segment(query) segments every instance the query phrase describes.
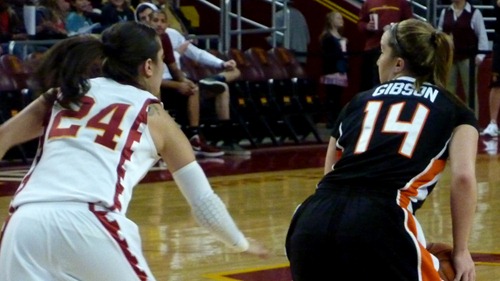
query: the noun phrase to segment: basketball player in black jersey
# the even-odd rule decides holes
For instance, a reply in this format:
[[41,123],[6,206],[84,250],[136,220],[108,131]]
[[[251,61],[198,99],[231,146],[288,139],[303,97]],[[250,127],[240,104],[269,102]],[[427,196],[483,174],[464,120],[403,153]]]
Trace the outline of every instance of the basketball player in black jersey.
[[475,269],[468,246],[476,202],[475,162],[478,138],[477,121],[473,113],[455,96],[444,90],[453,54],[451,38],[422,21],[410,19],[387,27],[381,40],[381,55],[377,61],[381,85],[357,95],[343,110],[333,129],[325,161],[325,175],[318,185],[315,193],[302,203],[294,215],[286,240],[286,248],[294,281],[327,280],[441,281],[438,272],[439,262],[426,249],[425,237],[415,214],[432,191],[449,158],[452,176],[451,189],[451,216],[453,228],[453,259],[458,281],[475,281]]

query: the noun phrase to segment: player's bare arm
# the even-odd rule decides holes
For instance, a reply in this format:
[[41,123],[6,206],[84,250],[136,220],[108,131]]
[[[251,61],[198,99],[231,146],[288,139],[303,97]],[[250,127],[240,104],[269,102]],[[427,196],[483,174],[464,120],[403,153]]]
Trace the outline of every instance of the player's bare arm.
[[[43,131],[43,121],[52,103],[48,101],[44,95],[42,95],[30,104],[19,113],[5,122],[0,128],[0,160],[9,149],[15,145],[20,144],[40,136]],[[24,128],[21,130],[17,128]]]

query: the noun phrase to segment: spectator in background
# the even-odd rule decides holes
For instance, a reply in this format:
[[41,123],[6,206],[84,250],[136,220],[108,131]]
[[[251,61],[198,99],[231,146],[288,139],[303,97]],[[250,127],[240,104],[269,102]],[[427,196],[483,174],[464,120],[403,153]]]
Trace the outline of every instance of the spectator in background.
[[[498,115],[500,108],[500,0],[496,0],[496,4],[494,6],[494,11],[496,19],[495,25],[494,27],[495,31],[495,35],[493,41],[492,66],[492,75],[490,84],[489,103],[489,113],[490,121],[488,125],[482,133],[482,135],[493,137],[498,137],[498,124],[497,126]],[[495,148],[497,149],[497,145]]]
[[25,5],[32,4],[31,0],[5,0],[9,5],[10,7],[14,12],[16,16],[19,20],[16,23],[15,29],[20,33],[26,33],[24,22],[24,16],[23,12],[24,8]]
[[[276,12],[275,17],[275,23],[277,28],[283,27],[285,24],[285,17],[289,14],[289,24],[288,28],[290,33],[290,45],[289,49],[293,51],[297,60],[304,65],[307,61],[308,46],[310,42],[310,37],[308,25],[306,20],[303,14],[299,10],[292,6],[293,2],[291,0],[287,2],[287,8],[288,12],[282,8]],[[276,34],[276,40],[278,46],[284,46],[284,36]],[[270,44],[271,42],[271,37],[266,38]],[[279,0],[280,3],[284,2],[284,0]]]
[[101,15],[94,12],[91,3],[87,0],[69,0],[71,7],[71,11],[68,15],[66,19],[66,26],[67,30],[70,34],[83,33],[99,33],[102,31],[100,27]]
[[[159,35],[162,45],[164,52],[164,58],[163,60],[174,80],[182,83],[189,92],[193,93],[197,91],[197,87],[193,82],[186,78],[185,74],[179,69],[178,65],[174,56],[174,53],[171,42],[167,34],[163,33],[164,34]],[[136,22],[141,22],[146,24],[151,25],[150,21],[152,12],[158,9],[155,5],[151,3],[146,2],[138,5],[136,9],[133,16]]]
[[65,20],[70,8],[69,4],[64,0],[39,0],[39,5],[36,9],[36,32],[35,39],[42,40],[58,39],[62,39],[67,37],[67,32],[65,24]]
[[[338,73],[341,74],[346,75],[347,71],[347,66],[346,51],[347,39],[341,35],[341,31],[344,25],[343,17],[341,13],[337,11],[334,11],[327,14],[326,17],[324,29],[320,36],[320,41],[322,56],[322,74],[326,75]],[[332,128],[341,110],[341,98],[343,90],[342,86],[324,81],[326,98],[327,114],[327,128]]]
[[[484,23],[483,17],[479,9],[475,8],[465,0],[451,0],[452,4],[447,8],[442,10],[438,23],[438,29],[452,36],[455,50],[455,54],[453,64],[448,81],[447,89],[453,93],[457,94],[457,89],[458,79],[460,78],[465,95],[465,102],[470,106],[472,101],[470,99],[473,94],[474,107],[472,109],[478,117],[477,76],[477,67],[484,61],[485,54],[477,54],[478,49],[484,51],[489,50],[488,40]],[[474,86],[473,93],[470,93],[470,82],[471,84],[470,65],[471,59],[474,60],[475,67]]]
[[4,0],[0,0],[0,45],[1,43],[0,53],[8,53],[8,42],[12,40],[22,40],[27,39],[27,34],[23,31],[18,29],[18,25],[22,24],[21,20],[14,11],[11,7],[9,3]]
[[134,12],[126,0],[110,0],[105,4],[104,4],[101,10],[101,17],[102,19],[101,24],[103,29],[104,29],[115,23],[125,21],[134,21]]
[[[165,57],[164,63],[167,65],[169,76],[164,72],[162,83],[162,96],[166,99],[168,97],[179,97],[177,100],[172,98],[166,103],[168,108],[187,108],[187,110],[182,110],[178,116],[176,116],[176,121],[182,125],[184,125],[183,130],[190,142],[194,152],[197,156],[210,157],[218,157],[224,155],[224,152],[217,148],[206,143],[204,138],[200,135],[199,126],[199,107],[200,103],[198,86],[184,76],[186,75],[178,68],[177,58],[176,60],[170,39],[163,28],[162,32],[157,32],[162,41]],[[137,6],[134,16],[136,20],[151,26],[152,15],[154,11],[158,11],[158,7],[151,3],[142,3]],[[172,76],[175,79],[165,79]],[[177,95],[179,93],[182,95]]]
[[[210,67],[223,70],[223,71],[213,76],[204,78],[199,81],[200,92],[204,94],[198,99],[204,100],[214,98],[215,100],[215,110],[219,124],[220,132],[220,136],[223,142],[220,148],[225,154],[248,156],[252,153],[239,146],[233,137],[234,135],[233,123],[230,117],[230,97],[229,88],[226,82],[231,82],[237,79],[241,75],[234,60],[225,61],[204,50],[200,49],[184,38],[184,36],[176,30],[168,27],[168,17],[165,10],[158,10],[153,12],[151,20],[151,25],[156,29],[158,33],[167,33],[172,43],[173,50],[179,54],[175,57],[184,56],[206,67]],[[189,125],[186,129],[186,135],[191,139],[199,135],[200,115],[200,108],[193,108],[188,106],[187,111],[195,110],[197,112],[188,112]],[[168,85],[168,80],[172,79],[170,74],[167,69],[164,78],[164,83]],[[170,93],[169,94],[179,96],[179,93]],[[179,59],[176,63],[182,67]],[[173,98],[167,97],[167,102]]]
[[362,36],[365,38],[363,60],[361,71],[361,85],[360,90],[362,91],[370,89],[374,86],[379,84],[379,78],[376,63],[380,55],[380,42],[383,32],[384,27],[394,22],[399,22],[413,17],[411,6],[406,0],[366,0],[362,5],[359,16],[358,28]]

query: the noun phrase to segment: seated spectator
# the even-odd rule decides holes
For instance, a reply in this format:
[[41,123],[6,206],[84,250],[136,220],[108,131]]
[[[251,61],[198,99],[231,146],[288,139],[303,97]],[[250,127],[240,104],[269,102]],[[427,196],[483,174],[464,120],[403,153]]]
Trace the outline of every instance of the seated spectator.
[[[224,61],[216,57],[210,53],[197,47],[187,40],[176,30],[168,27],[167,13],[163,10],[157,10],[152,13],[151,21],[151,25],[156,29],[158,33],[167,32],[172,43],[172,46],[179,55],[176,57],[185,56],[198,63],[210,67],[224,69],[219,74],[205,78],[199,81],[200,90],[206,90],[201,93],[207,93],[202,98],[215,98],[215,109],[220,125],[223,143],[220,147],[225,154],[242,155],[250,155],[250,151],[244,149],[237,144],[233,138],[233,124],[230,118],[230,99],[229,88],[226,82],[230,82],[236,80],[240,75],[240,71],[237,69],[235,60]],[[188,112],[188,117],[193,117],[198,121],[194,123],[192,119],[187,120],[190,122],[187,132],[189,134],[191,130],[198,131],[199,123],[199,107],[188,105]],[[169,73],[165,73],[164,80],[172,80]],[[169,88],[167,81],[163,84]],[[189,111],[196,110],[194,113]]]
[[66,16],[69,10],[69,4],[64,0],[39,0],[39,5],[36,9],[36,32],[35,39],[43,40],[58,39],[62,39],[67,37],[67,32],[66,28],[65,23]]
[[[164,79],[162,83],[162,90],[168,89],[175,94],[167,96],[171,98],[168,102],[170,108],[175,104],[174,108],[189,108],[176,116],[176,122],[183,124],[184,133],[188,136],[194,151],[197,156],[212,157],[217,157],[221,156],[225,153],[217,148],[207,144],[204,139],[200,134],[199,129],[199,90],[197,85],[185,77],[184,73],[178,68],[169,36],[164,31],[159,34],[163,46],[165,57],[164,62],[167,66],[165,72],[169,73],[169,77],[173,77],[173,79]],[[134,16],[136,21],[151,25],[151,16],[153,12],[158,9],[153,3],[141,3],[136,8]],[[167,97],[166,91],[162,91],[162,96]]]
[[0,53],[7,53],[8,44],[7,43],[12,40],[22,40],[27,39],[27,35],[24,31],[18,30],[19,23],[21,21],[15,12],[8,3],[4,0],[0,0],[0,45],[1,43]]
[[103,29],[108,27],[115,23],[123,21],[134,21],[134,12],[126,0],[110,0],[102,6],[101,13],[101,24]]
[[66,19],[66,29],[70,35],[76,34],[89,33],[93,33],[97,34],[102,31],[100,23],[101,21],[101,15],[94,12],[91,3],[87,0],[69,0],[71,7],[71,11],[68,15]]

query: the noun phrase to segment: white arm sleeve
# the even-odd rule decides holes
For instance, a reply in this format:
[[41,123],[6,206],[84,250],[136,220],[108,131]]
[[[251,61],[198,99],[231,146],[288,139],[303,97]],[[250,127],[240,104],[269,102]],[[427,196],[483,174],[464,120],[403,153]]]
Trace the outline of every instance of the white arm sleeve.
[[238,228],[218,195],[215,194],[202,169],[196,161],[194,161],[173,173],[173,177],[179,188],[191,207],[193,215],[199,224],[208,230],[227,245],[241,252],[246,251],[249,247],[249,242]]

